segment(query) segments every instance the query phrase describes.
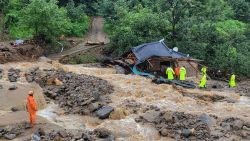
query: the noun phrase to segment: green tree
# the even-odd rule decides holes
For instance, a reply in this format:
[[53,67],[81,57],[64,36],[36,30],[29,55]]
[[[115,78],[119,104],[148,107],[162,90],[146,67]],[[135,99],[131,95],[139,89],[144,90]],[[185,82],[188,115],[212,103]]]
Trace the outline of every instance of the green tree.
[[76,6],[73,0],[72,0],[67,4],[66,8],[67,12],[67,16],[69,17],[71,22],[71,26],[70,30],[67,34],[67,35],[72,36],[82,36],[86,33],[88,29],[90,24],[90,20],[88,16],[83,12],[84,10],[84,5],[80,4],[81,5]]
[[[30,35],[34,35],[32,36],[37,40],[49,41],[56,40],[57,37],[66,32],[70,29],[70,21],[68,17],[67,16],[67,11],[63,8],[59,8],[57,5],[57,0],[50,0],[46,1],[42,0],[31,0],[31,3],[24,7],[20,12],[19,19],[17,27],[20,30],[25,30],[30,32]],[[14,30],[12,34],[15,35],[16,30]]]

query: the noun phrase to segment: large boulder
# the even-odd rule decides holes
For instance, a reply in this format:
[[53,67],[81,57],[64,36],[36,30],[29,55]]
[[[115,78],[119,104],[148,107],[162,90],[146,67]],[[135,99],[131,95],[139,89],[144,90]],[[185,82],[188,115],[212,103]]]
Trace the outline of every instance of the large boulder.
[[114,109],[113,107],[109,106],[103,106],[103,107],[99,109],[96,113],[97,115],[100,119],[104,119],[108,118],[110,114]]

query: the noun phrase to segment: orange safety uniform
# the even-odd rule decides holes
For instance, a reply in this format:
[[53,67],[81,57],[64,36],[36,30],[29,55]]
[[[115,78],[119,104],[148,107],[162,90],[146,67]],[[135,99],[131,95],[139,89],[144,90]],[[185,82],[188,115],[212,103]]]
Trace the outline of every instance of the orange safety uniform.
[[28,98],[27,107],[30,117],[30,123],[33,127],[34,123],[35,125],[36,119],[37,106],[35,101],[33,95],[29,95]]
[[180,72],[180,67],[176,67],[175,70],[175,74],[177,77],[178,78],[179,78]]

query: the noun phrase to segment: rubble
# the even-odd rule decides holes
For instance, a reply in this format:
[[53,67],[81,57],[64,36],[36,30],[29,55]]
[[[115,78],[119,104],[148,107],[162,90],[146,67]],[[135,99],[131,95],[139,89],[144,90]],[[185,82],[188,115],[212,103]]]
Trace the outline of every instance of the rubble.
[[[114,141],[115,139],[111,132],[108,130],[104,128],[98,128],[93,131],[82,130],[54,129],[45,130],[42,128],[37,127],[39,128],[35,130],[34,130],[32,135],[27,139],[24,141],[43,141],[62,140],[66,141],[71,140],[81,140],[94,141],[102,139],[110,141]],[[23,134],[27,134],[31,128],[30,124],[26,122],[10,125],[4,127],[0,127],[0,140],[4,139],[8,140],[12,140],[17,138]]]
[[35,77],[38,75],[39,71],[39,67],[33,67],[35,68],[30,68],[25,74],[25,75],[27,82],[31,82],[35,81]]
[[[74,130],[66,130],[66,129],[46,131],[40,128],[32,135],[31,139],[25,141],[31,141],[35,140],[42,141],[54,140],[65,141],[71,140],[84,141],[94,141],[102,139],[109,141],[113,141],[115,140],[114,137],[110,131],[104,128],[96,129],[93,131]],[[41,140],[38,140],[39,139]]]
[[28,76],[28,80],[36,81],[43,89],[45,95],[59,104],[59,106],[65,110],[65,114],[74,114],[89,115],[100,108],[105,107],[110,101],[108,97],[104,96],[113,92],[113,86],[106,81],[99,78],[93,76],[83,75],[78,75],[73,73],[65,72],[62,70],[44,70],[42,71],[38,69],[32,69],[26,73],[26,80]]
[[209,115],[205,114],[197,115],[189,114],[182,112],[164,111],[158,112],[160,111],[154,111],[150,110],[135,119],[136,122],[147,123],[152,123],[159,132],[161,136],[167,136],[173,138],[177,140],[212,140],[227,139],[231,136],[237,137],[239,139],[247,139],[250,135],[250,131],[242,129],[247,128],[250,124],[245,122],[241,119],[232,117],[224,119],[221,119],[213,115]]
[[25,122],[23,123],[17,124],[5,126],[6,127],[0,127],[0,139],[5,138],[3,139],[12,140],[14,139],[20,135],[25,132],[25,130],[30,128],[32,127],[28,124],[30,123]]
[[8,78],[10,82],[17,82],[17,79],[20,78],[20,72],[22,72],[18,69],[10,68],[8,71]]

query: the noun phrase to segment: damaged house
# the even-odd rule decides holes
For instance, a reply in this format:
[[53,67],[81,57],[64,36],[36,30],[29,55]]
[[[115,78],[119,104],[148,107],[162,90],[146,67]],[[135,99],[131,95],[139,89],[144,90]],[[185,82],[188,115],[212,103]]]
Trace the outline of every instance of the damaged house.
[[139,75],[152,77],[156,76],[161,76],[165,77],[166,75],[166,69],[169,65],[173,68],[178,65],[181,66],[185,66],[187,71],[187,77],[197,77],[198,75],[198,63],[200,60],[195,59],[191,58],[188,54],[181,53],[172,49],[168,48],[166,44],[161,40],[157,42],[147,43],[131,48],[131,50],[125,54],[120,59],[115,61],[117,63],[122,66],[127,68],[135,74]]

